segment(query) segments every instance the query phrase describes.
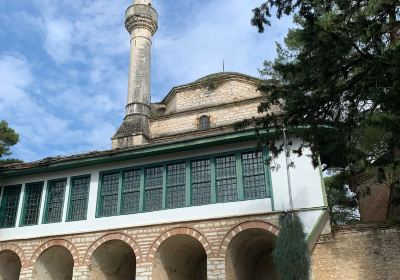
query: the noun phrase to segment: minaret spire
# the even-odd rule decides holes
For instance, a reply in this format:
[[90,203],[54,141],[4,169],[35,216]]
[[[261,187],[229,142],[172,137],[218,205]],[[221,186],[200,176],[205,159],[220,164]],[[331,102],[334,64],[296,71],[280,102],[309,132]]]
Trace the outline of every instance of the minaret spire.
[[120,148],[143,144],[147,142],[149,135],[150,97],[150,77],[151,55],[152,37],[157,30],[158,26],[158,16],[156,11],[151,5],[153,0],[134,0],[134,4],[126,9],[126,15],[125,26],[131,37],[130,41],[131,45],[130,50],[130,62],[128,78],[128,95],[124,121],[112,139],[113,148]]

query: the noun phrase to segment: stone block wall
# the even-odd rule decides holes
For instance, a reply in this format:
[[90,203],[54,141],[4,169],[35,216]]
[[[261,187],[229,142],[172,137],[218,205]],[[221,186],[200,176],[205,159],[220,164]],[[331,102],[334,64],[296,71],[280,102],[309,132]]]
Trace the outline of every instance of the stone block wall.
[[20,279],[33,279],[34,268],[37,261],[44,252],[54,246],[62,246],[70,252],[74,262],[73,275],[73,280],[90,280],[90,263],[95,251],[106,242],[114,240],[122,241],[130,246],[136,257],[136,280],[152,280],[153,266],[156,253],[165,240],[175,235],[188,235],[200,242],[207,256],[207,279],[214,280],[225,280],[225,256],[230,240],[242,231],[249,229],[262,229],[274,235],[278,234],[278,214],[264,214],[258,215],[215,219],[174,224],[156,225],[97,232],[51,237],[46,237],[29,240],[18,240],[0,243],[0,253],[5,250],[15,252],[21,260],[22,265]]
[[370,224],[370,225],[347,226],[335,229],[331,237],[320,238],[320,242],[315,247],[312,256],[312,267],[314,279],[319,280],[350,280],[376,280],[380,279],[385,280],[396,280],[400,279],[400,273],[399,269],[400,265],[400,227],[384,227],[377,225]]
[[[278,233],[277,222],[278,214],[264,214],[247,216],[215,219],[182,223],[147,226],[106,231],[53,237],[46,237],[30,240],[18,240],[0,243],[0,254],[4,251],[12,251],[20,258],[22,266],[19,279],[33,279],[34,268],[43,253],[55,246],[61,246],[69,251],[73,260],[73,280],[89,280],[91,276],[91,261],[97,249],[111,241],[117,241],[126,244],[134,253],[136,260],[136,280],[160,280],[154,274],[154,266],[159,250],[163,245],[165,241],[175,236],[188,236],[198,241],[206,255],[207,279],[212,280],[237,280],[227,278],[226,269],[226,261],[230,254],[228,250],[230,243],[239,234],[248,229],[261,229],[274,235]],[[332,235],[321,236],[312,253],[312,271],[314,280],[374,280],[378,279],[387,280],[393,280],[400,279],[399,266],[400,268],[400,227],[391,227],[375,225],[349,226],[333,230]]]
[[228,126],[247,118],[251,118],[258,115],[258,107],[260,103],[259,98],[251,101],[241,102],[237,104],[233,103],[228,106],[221,106],[204,109],[200,111],[192,111],[185,113],[166,116],[152,119],[150,125],[151,138],[155,138],[165,136],[185,133],[199,130],[198,125],[200,116],[205,115],[210,117],[210,128]]
[[210,90],[205,86],[197,88],[191,88],[178,91],[172,99],[168,102],[167,106],[166,113],[173,113],[186,111],[195,109],[202,108],[230,103],[261,97],[261,93],[257,89],[257,85],[253,83],[233,80],[233,81],[220,82],[221,84],[217,84],[215,89]]

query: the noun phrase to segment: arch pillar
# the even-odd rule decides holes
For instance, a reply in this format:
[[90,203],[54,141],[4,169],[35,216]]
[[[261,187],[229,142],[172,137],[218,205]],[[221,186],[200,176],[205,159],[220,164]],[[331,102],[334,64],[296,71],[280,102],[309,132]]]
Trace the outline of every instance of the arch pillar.
[[23,266],[21,269],[20,275],[20,279],[32,279],[33,277],[33,269],[32,267],[28,267],[24,266],[26,267]]
[[208,257],[207,260],[207,279],[210,280],[226,280],[225,263],[225,258],[217,257]]
[[72,280],[88,280],[89,278],[89,266],[85,265],[81,265],[79,266],[74,266],[73,269],[73,273]]
[[153,271],[153,263],[151,262],[142,262],[136,264],[136,280],[150,280],[152,279]]

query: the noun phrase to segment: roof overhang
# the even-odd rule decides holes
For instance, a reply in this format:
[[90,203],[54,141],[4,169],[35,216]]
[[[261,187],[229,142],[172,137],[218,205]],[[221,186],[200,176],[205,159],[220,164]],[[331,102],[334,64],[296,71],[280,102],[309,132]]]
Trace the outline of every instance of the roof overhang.
[[[27,167],[15,167],[11,166],[3,168],[0,172],[0,178],[12,177],[51,172],[76,168],[93,165],[109,163],[123,161],[163,154],[186,151],[201,148],[219,145],[241,142],[251,140],[257,140],[257,133],[253,130],[238,131],[188,140],[184,140],[162,144],[151,144],[133,148],[125,149],[117,149],[106,151],[85,154],[62,158],[55,158],[44,163],[39,161],[37,164],[33,163]],[[261,132],[264,134],[267,132]]]

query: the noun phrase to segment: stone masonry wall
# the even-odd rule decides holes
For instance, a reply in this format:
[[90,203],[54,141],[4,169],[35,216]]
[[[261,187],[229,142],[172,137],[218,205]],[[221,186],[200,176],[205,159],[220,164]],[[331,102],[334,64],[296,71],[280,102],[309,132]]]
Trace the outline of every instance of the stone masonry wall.
[[167,105],[166,113],[175,112],[179,112],[212,106],[236,102],[239,101],[261,97],[261,93],[257,89],[257,85],[251,83],[247,83],[243,81],[228,81],[219,85],[218,84],[214,90],[210,90],[206,87],[184,90],[177,92],[173,99],[169,102],[174,105],[170,109],[170,104]]
[[45,250],[54,246],[63,246],[69,250],[74,260],[73,280],[88,280],[90,259],[95,250],[104,243],[111,240],[121,240],[129,244],[135,253],[136,259],[136,280],[152,280],[152,270],[154,258],[158,248],[168,237],[178,234],[186,234],[195,238],[202,244],[207,255],[208,280],[225,280],[225,253],[230,240],[240,232],[249,228],[258,228],[266,230],[276,235],[278,231],[278,218],[277,214],[266,214],[264,215],[257,215],[216,219],[175,224],[169,224],[122,229],[90,233],[86,233],[53,237],[46,237],[29,240],[18,240],[0,244],[0,251],[7,250],[15,252],[21,260],[22,267],[19,279],[32,279],[32,274],[36,261]]
[[199,116],[206,115],[210,117],[210,124],[211,128],[230,125],[247,118],[251,118],[258,115],[258,105],[260,104],[260,100],[254,100],[254,101],[237,104],[238,105],[232,104],[228,106],[209,108],[205,109],[200,112],[195,111],[177,115],[152,119],[150,124],[151,138],[184,133],[198,130]]
[[400,279],[400,273],[399,269],[400,265],[400,227],[382,227],[375,225],[368,225],[362,226],[357,226],[343,227],[333,231],[332,237],[325,238],[321,238],[319,243],[315,247],[312,256],[313,267],[312,267],[314,279],[319,280],[350,280],[376,280],[380,279],[385,280],[394,280]]
[[[17,240],[0,244],[0,252],[7,250],[16,253],[21,260],[22,267],[19,279],[32,279],[32,273],[36,262],[44,251],[54,246],[63,246],[69,250],[74,260],[73,275],[73,280],[89,280],[91,255],[104,243],[113,240],[121,240],[130,246],[136,255],[136,280],[153,280],[153,266],[157,250],[169,237],[182,234],[192,236],[201,243],[207,255],[207,280],[227,280],[225,270],[225,264],[227,249],[230,242],[237,234],[246,229],[263,229],[276,235],[278,231],[277,224],[277,214],[257,215],[215,219],[182,223],[140,227],[53,237],[46,237],[30,240]],[[385,227],[373,225],[359,226],[344,227],[334,230],[332,235],[321,236],[312,253],[312,271],[314,280],[362,280],[395,280],[400,279],[400,274],[398,270],[400,266],[400,227]]]

